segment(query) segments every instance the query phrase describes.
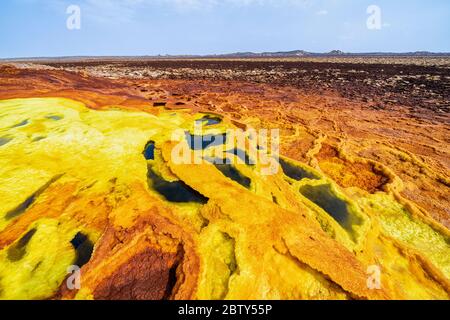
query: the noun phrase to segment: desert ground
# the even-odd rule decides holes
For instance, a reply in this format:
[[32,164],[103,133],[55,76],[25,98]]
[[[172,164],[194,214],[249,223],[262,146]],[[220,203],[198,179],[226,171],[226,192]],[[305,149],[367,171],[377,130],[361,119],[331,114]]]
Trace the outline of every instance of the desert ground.
[[[450,57],[332,57],[328,58],[257,59],[88,59],[6,62],[0,65],[0,218],[0,299],[450,299]],[[280,129],[280,170],[272,176],[260,175],[260,164],[178,164],[170,157],[176,145],[172,135],[177,129],[195,137],[194,123],[202,122],[205,135],[223,135],[227,129]],[[72,264],[81,268],[81,287],[71,288],[67,270]],[[377,286],[370,286],[375,269],[381,278]],[[238,158],[238,153],[225,150],[223,157]],[[210,152],[221,146],[213,144],[202,147]],[[270,159],[270,155],[259,148],[254,152]]]

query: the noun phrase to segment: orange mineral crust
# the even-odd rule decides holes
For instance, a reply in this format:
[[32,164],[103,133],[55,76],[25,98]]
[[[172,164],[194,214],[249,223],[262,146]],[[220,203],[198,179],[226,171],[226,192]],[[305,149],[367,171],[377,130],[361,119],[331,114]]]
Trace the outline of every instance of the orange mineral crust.
[[[72,71],[33,65],[5,65],[0,69],[0,299],[375,299],[450,299],[450,238],[449,113],[423,108],[415,114],[409,105],[394,104],[386,108],[377,108],[333,91],[313,92],[288,84],[255,83],[244,79],[149,79],[123,75],[106,77],[89,69]],[[224,148],[231,138],[229,132],[279,129],[279,160],[266,148],[252,144],[252,135],[245,136],[246,152]],[[181,149],[187,151],[190,162],[180,162],[174,156]],[[197,148],[191,141],[204,137],[212,141]],[[275,163],[276,170],[269,174],[264,173],[266,163]],[[210,161],[217,158],[234,160],[230,164]],[[265,161],[254,163],[248,160],[255,155]]]

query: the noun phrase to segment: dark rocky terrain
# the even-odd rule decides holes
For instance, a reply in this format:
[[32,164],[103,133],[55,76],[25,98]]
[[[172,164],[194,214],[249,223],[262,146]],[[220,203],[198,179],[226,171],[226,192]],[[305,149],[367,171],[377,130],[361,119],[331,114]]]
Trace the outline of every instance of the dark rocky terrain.
[[219,81],[226,80],[251,82],[294,87],[308,92],[321,94],[327,92],[337,93],[343,97],[358,100],[375,109],[381,109],[399,105],[409,107],[414,114],[424,109],[432,110],[441,114],[448,113],[450,109],[450,59],[443,57],[439,58],[423,57],[416,58],[396,57],[354,57],[328,57],[323,58],[289,59],[238,59],[224,60],[220,59],[160,60],[134,60],[126,61],[110,60],[60,61],[44,62],[48,66],[64,69],[87,72],[93,75],[114,78],[157,79],[209,80]]

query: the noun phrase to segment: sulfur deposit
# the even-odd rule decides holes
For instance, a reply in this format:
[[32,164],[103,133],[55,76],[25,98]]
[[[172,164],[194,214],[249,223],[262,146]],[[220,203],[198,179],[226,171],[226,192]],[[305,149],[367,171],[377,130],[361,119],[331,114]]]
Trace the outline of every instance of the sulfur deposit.
[[[428,165],[412,152],[394,146],[371,126],[386,120],[366,111],[364,122],[356,116],[338,120],[318,115],[318,109],[294,108],[294,100],[281,107],[268,102],[274,92],[268,89],[259,101],[260,109],[249,107],[251,94],[230,95],[227,101],[212,89],[208,96],[185,99],[164,97],[164,92],[183,87],[178,83],[149,83],[144,94],[130,92],[130,85],[57,71],[29,71],[3,66],[0,90],[0,299],[450,299],[450,244],[448,201],[449,180],[446,169],[436,164],[438,155]],[[267,146],[251,150],[251,135],[245,138],[248,151],[223,148],[229,138],[228,131],[249,128],[280,128],[280,154],[274,174],[265,174],[262,162],[250,163],[249,158],[256,155],[267,160],[274,159]],[[80,267],[81,286],[74,288],[71,284],[73,266]],[[177,162],[173,155],[179,147],[187,152],[191,162]],[[230,164],[216,164],[212,158],[230,159]],[[202,140],[199,150],[191,142],[196,139]],[[359,131],[355,130],[357,121],[365,124]],[[347,121],[350,125],[338,128],[340,121]],[[203,131],[200,137],[196,129],[199,125]],[[425,188],[428,193],[411,191]]]

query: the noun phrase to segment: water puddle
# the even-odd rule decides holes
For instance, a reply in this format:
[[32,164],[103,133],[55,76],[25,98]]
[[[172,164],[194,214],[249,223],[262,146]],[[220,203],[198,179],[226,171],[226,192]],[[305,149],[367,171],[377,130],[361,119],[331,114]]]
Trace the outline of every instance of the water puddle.
[[176,203],[187,203],[191,202],[195,203],[206,204],[208,199],[195,190],[190,187],[182,181],[178,181],[170,182],[165,180],[159,176],[149,166],[147,177],[150,182],[148,187],[152,188],[162,195],[168,201]]
[[39,136],[35,138],[31,141],[36,142],[46,139],[47,138],[43,136]]
[[273,203],[274,203],[278,205],[279,204],[278,201],[277,197],[272,193],[271,196],[272,194],[272,199]]
[[198,123],[200,123],[205,125],[208,126],[220,124],[222,121],[222,119],[220,117],[211,115],[205,115],[204,117],[198,120],[195,121]]
[[233,166],[229,164],[214,164],[215,167],[224,175],[234,181],[238,183],[246,188],[250,188],[251,183],[251,179],[245,176],[241,173]]
[[255,163],[256,162],[252,159],[250,157],[245,151],[241,149],[235,148],[235,149],[227,151],[227,152],[236,156],[241,160],[247,165],[254,165]]
[[63,117],[58,115],[49,115],[51,116],[47,116],[46,118],[51,120],[58,121],[63,119]]
[[305,185],[300,188],[300,193],[314,203],[320,207],[325,211],[345,229],[348,231],[352,231],[352,224],[361,224],[361,219],[353,215],[349,210],[348,203],[341,199],[337,197],[331,189],[331,185],[321,185],[315,186]]
[[5,217],[6,221],[17,217],[24,213],[35,201],[48,187],[64,175],[62,174],[54,177],[30,196],[23,202],[17,206],[17,207],[6,213]]
[[144,152],[145,153],[143,153],[146,160],[154,160],[155,142],[153,141],[149,141],[145,147]]
[[5,136],[4,137],[0,137],[0,147],[7,144],[8,143],[13,140],[12,138]]
[[33,229],[29,231],[20,239],[12,246],[7,250],[7,257],[10,261],[15,262],[21,260],[26,253],[26,248],[28,244],[31,240],[37,230]]
[[295,180],[299,181],[306,178],[309,179],[319,180],[321,178],[319,177],[313,173],[309,172],[302,168],[298,166],[296,166],[280,158],[279,161],[281,167],[285,175]]
[[94,245],[86,235],[80,232],[79,231],[71,241],[72,246],[73,246],[76,251],[76,257],[74,265],[78,266],[80,268],[87,263],[88,263],[92,255],[94,247]]
[[11,127],[14,128],[21,127],[27,125],[29,122],[28,118],[27,120],[25,120]]
[[206,149],[210,147],[222,145],[227,142],[226,141],[227,137],[226,133],[215,135],[210,135],[198,136],[191,134],[188,132],[186,132],[186,139],[189,145],[192,150],[202,150]]

